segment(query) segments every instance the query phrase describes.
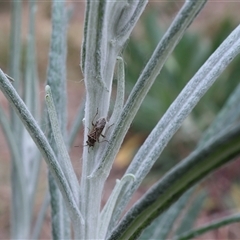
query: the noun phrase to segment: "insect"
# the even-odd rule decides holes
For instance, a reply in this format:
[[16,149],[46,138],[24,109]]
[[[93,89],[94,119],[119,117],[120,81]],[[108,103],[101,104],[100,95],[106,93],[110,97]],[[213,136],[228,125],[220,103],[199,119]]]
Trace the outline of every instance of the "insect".
[[93,122],[98,113],[98,109],[97,112],[92,122],[92,129],[89,131],[88,136],[88,140],[86,142],[87,145],[85,146],[94,147],[94,146],[97,140],[98,143],[99,141],[100,136],[105,137],[102,133],[103,130],[106,124],[106,119],[104,118],[99,118],[94,124]]

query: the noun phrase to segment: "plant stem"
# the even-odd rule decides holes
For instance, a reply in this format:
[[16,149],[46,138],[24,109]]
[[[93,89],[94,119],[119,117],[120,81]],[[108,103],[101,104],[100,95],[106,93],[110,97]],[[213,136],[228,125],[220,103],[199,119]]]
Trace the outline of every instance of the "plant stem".
[[157,217],[179,199],[179,198],[185,191],[204,178],[211,172],[230,161],[240,153],[240,125],[223,131],[216,137],[208,141],[205,146],[195,151],[189,156],[178,164],[172,169],[160,180],[152,187],[148,191],[128,212],[112,234],[109,239],[134,239],[139,236],[142,230],[152,222]]
[[174,240],[185,240],[192,239],[205,233],[209,231],[217,229],[223,226],[224,226],[228,225],[232,223],[240,222],[240,214],[238,213],[239,214],[234,214],[217,220],[207,224],[203,226],[184,233],[181,235],[174,237]]
[[65,200],[65,203],[67,207],[73,223],[84,224],[84,221],[76,203],[72,193],[65,177],[56,159],[55,155],[46,138],[44,134],[39,127],[24,103],[15,90],[1,69],[0,70],[0,88],[3,93],[8,100],[11,105],[15,110],[19,117],[31,136],[38,148],[45,160],[50,170],[53,175],[56,182]]

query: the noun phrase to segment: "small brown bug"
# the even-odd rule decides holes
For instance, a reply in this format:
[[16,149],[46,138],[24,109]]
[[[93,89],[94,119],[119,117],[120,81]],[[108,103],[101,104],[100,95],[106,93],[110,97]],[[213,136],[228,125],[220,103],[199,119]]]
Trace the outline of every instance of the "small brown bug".
[[85,146],[93,147],[94,147],[94,146],[97,140],[98,143],[99,141],[100,136],[105,137],[102,133],[103,130],[106,124],[106,119],[104,118],[100,118],[96,121],[95,125],[93,122],[98,113],[98,109],[97,112],[92,122],[92,126],[93,126],[89,133],[88,134],[88,140],[86,142],[87,145]]

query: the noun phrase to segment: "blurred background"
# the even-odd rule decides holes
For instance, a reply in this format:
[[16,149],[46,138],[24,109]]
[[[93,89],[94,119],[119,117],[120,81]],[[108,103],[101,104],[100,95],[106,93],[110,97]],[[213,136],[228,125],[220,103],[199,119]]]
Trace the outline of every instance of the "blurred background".
[[[205,61],[226,37],[240,22],[239,8],[240,2],[221,2],[209,1],[203,10],[188,30],[167,62],[143,103],[128,133],[115,162],[114,167],[105,190],[104,199],[105,202],[115,183],[115,178],[120,178],[136,152],[153,128],[182,89]],[[206,130],[239,82],[240,76],[240,57],[237,57],[203,98],[168,145],[148,176],[140,190],[136,193],[132,202],[139,198],[146,190],[152,184],[168,170],[191,152],[196,146],[205,129]],[[143,68],[155,47],[171,23],[183,2],[164,1],[162,2],[150,1],[136,28],[128,41],[122,54],[125,62],[126,80],[126,99],[129,94]],[[198,217],[197,224],[211,220],[240,208],[240,179],[239,175],[240,159],[220,169],[200,185],[207,193],[203,199],[201,205],[203,209]],[[79,65],[84,16],[84,3],[80,1],[67,1],[68,4],[73,6],[73,13],[69,24],[68,41],[67,75],[68,93],[68,118],[70,127],[75,117],[76,111],[84,96],[84,82]],[[46,77],[51,30],[51,1],[38,1],[36,16],[36,45],[40,93],[39,99],[43,100]],[[10,182],[10,155],[3,134],[0,134],[0,239],[7,239],[10,235],[10,207],[9,203],[11,199]],[[10,47],[11,1],[0,1],[0,67],[8,74]],[[215,239],[236,239],[240,234],[239,228],[234,224],[204,236],[202,240],[207,238]],[[27,1],[23,1],[22,28],[22,69],[24,69],[29,8]],[[71,156],[75,169],[79,174],[81,166],[80,162],[82,147],[82,129],[81,129],[74,144],[80,147],[72,147]],[[36,202],[36,215],[40,206],[47,183],[46,176],[46,167],[43,163],[38,195]],[[45,225],[41,237],[45,239],[51,239],[50,224],[50,213],[46,218]],[[1,92],[0,95],[1,104],[8,112],[8,104]],[[115,83],[114,79],[113,96],[114,96]]]

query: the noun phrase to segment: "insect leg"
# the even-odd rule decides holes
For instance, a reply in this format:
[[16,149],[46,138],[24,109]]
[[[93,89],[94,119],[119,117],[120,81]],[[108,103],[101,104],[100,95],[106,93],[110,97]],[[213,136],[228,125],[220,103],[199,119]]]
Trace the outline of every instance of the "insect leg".
[[98,114],[98,109],[97,107],[97,111],[92,121],[92,126],[95,126],[95,124],[93,123],[95,119]]

